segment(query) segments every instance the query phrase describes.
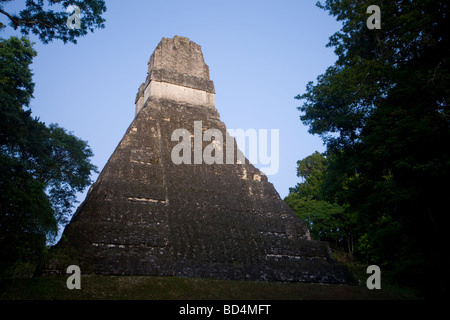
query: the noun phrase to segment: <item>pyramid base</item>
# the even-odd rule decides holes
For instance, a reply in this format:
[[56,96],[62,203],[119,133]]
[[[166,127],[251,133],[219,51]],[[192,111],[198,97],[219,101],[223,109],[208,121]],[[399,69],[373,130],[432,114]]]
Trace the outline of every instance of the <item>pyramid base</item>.
[[248,257],[243,261],[234,259],[227,260],[222,256],[221,261],[216,259],[208,260],[179,259],[169,254],[171,249],[153,249],[144,246],[131,248],[124,245],[86,248],[76,248],[63,241],[51,249],[47,259],[40,271],[40,275],[66,274],[67,267],[72,264],[79,266],[82,274],[110,275],[123,276],[169,276],[193,278],[203,278],[223,280],[276,281],[291,282],[320,283],[347,284],[354,282],[346,267],[336,262],[332,257],[327,243],[309,240],[302,240],[296,242],[308,250],[301,254],[267,254],[263,256]]

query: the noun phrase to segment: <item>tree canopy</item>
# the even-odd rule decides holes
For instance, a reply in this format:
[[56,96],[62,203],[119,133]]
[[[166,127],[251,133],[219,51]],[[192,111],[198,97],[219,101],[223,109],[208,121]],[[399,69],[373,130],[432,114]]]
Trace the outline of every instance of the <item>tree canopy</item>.
[[47,126],[37,118],[32,117],[29,105],[32,96],[34,85],[29,67],[36,53],[27,38],[0,39],[0,212],[0,278],[8,276],[16,263],[36,263],[45,247],[46,241],[56,235],[58,226],[67,223],[78,192],[83,190],[91,184],[90,175],[97,168],[89,162],[93,154],[87,143],[55,124]]
[[347,251],[351,256],[353,253],[353,234],[354,224],[352,212],[348,211],[346,207],[335,202],[331,199],[327,198],[324,187],[324,182],[328,169],[328,161],[326,156],[316,151],[311,155],[297,162],[297,176],[303,179],[294,188],[290,188],[289,194],[284,200],[300,218],[307,222],[312,236],[315,240],[327,241],[335,246]]
[[[61,40],[65,43],[69,42],[76,43],[78,37],[86,35],[88,31],[92,32],[96,29],[104,28],[105,19],[101,16],[106,10],[105,2],[102,0],[85,0],[81,1],[69,0],[27,0],[23,9],[18,14],[5,11],[5,4],[14,0],[0,0],[0,13],[9,18],[11,28],[19,29],[23,35],[36,34],[45,45],[55,39]],[[80,23],[80,28],[68,28],[67,23],[69,16],[67,9],[71,5],[79,7],[81,16]],[[5,26],[0,23],[0,29]]]
[[[33,97],[34,84],[30,67],[36,52],[27,38],[12,37],[8,39],[0,39],[0,217],[0,279],[12,276],[25,266],[25,273],[29,275],[42,257],[48,241],[54,239],[59,228],[67,223],[71,215],[71,211],[76,200],[76,193],[84,190],[91,183],[90,174],[98,170],[89,162],[93,154],[87,143],[56,124],[47,125],[31,115],[30,102]],[[0,13],[8,18],[10,27],[17,29],[25,36],[35,34],[44,45],[54,40],[77,43],[77,38],[104,26],[105,19],[101,15],[106,11],[105,2],[101,0],[85,0],[81,1],[65,0],[27,0],[19,13],[9,12],[7,4],[13,0],[0,0]],[[79,10],[80,16],[76,16],[76,20],[71,20],[70,9]],[[7,27],[0,22],[0,30]]]
[[336,48],[337,61],[318,77],[316,83],[308,82],[305,93],[296,96],[304,103],[299,108],[302,122],[309,126],[309,133],[320,135],[326,144],[328,165],[322,188],[325,196],[357,213],[357,222],[362,231],[359,242],[369,261],[394,272],[398,281],[418,287],[428,294],[443,294],[447,289],[445,259],[446,241],[443,222],[448,212],[447,196],[450,192],[448,181],[450,177],[450,113],[449,109],[450,89],[450,46],[447,28],[450,23],[450,7],[448,1],[433,0],[415,1],[398,0],[380,3],[381,15],[381,29],[370,29],[365,25],[369,15],[366,10],[370,3],[353,0],[336,1],[329,0],[317,4],[342,22],[342,29],[331,36],[328,46]]

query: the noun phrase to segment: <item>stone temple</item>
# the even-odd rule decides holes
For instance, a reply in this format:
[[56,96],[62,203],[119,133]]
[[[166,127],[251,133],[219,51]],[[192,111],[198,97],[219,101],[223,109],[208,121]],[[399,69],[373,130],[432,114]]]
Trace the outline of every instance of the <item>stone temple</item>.
[[146,81],[139,87],[135,102],[135,117],[122,139],[65,230],[62,239],[50,252],[49,259],[43,267],[43,273],[64,273],[69,265],[78,265],[84,274],[120,275],[155,275],[222,279],[343,283],[348,280],[346,270],[333,259],[327,243],[311,240],[307,225],[293,213],[280,197],[265,175],[246,160],[242,163],[189,163],[174,164],[171,153],[180,140],[171,138],[174,131],[181,128],[191,132],[192,154],[183,155],[194,160],[195,148],[204,148],[211,144],[212,138],[194,146],[195,123],[201,122],[201,130],[218,129],[225,138],[222,149],[233,147],[235,160],[239,151],[234,138],[230,138],[215,106],[214,96],[215,92],[200,46],[186,38],[176,36],[171,39],[163,38],[150,57]]

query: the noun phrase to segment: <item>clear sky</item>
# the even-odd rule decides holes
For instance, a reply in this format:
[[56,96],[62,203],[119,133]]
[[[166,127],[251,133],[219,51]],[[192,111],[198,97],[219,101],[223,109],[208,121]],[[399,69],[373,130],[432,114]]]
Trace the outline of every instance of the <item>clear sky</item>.
[[[317,150],[321,152],[326,150],[320,138],[309,134],[299,118],[300,113],[296,108],[301,103],[293,97],[304,92],[308,81],[313,81],[337,60],[332,48],[326,48],[329,36],[340,29],[340,24],[326,12],[315,6],[316,0],[243,1],[195,0],[186,1],[178,0],[133,0],[125,1],[114,0],[105,2],[107,7],[105,28],[78,39],[78,44],[65,44],[56,40],[44,46],[36,37],[30,36],[38,55],[32,64],[35,86],[34,98],[31,104],[33,114],[47,124],[56,123],[88,142],[95,155],[92,161],[101,171],[134,118],[135,98],[139,86],[146,79],[148,59],[162,37],[184,36],[202,46],[202,51],[216,89],[216,107],[228,129],[279,129],[280,139],[280,167],[277,174],[267,176],[283,199],[299,180],[296,174],[296,162]],[[25,2],[17,0],[5,5],[6,11],[18,12]],[[0,36],[21,35],[8,27]],[[2,15],[0,19],[5,25],[10,22]],[[80,201],[84,200],[85,194],[80,194]]]

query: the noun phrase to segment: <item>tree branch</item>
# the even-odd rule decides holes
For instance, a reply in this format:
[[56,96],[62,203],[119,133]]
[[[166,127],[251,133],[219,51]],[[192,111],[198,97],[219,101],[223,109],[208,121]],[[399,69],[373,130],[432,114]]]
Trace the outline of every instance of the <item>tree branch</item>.
[[1,7],[0,9],[0,13],[1,13],[5,15],[11,20],[14,25],[14,29],[17,29],[18,24],[14,18],[15,17],[12,17],[9,13],[5,12]]
[[24,24],[29,24],[29,25],[33,24],[38,23],[45,26],[49,28],[57,28],[54,26],[50,25],[38,20],[28,20],[30,21],[25,20],[21,20],[12,16],[7,12],[0,8],[0,13],[4,14],[5,15],[10,19],[14,26],[15,31],[19,25]]

